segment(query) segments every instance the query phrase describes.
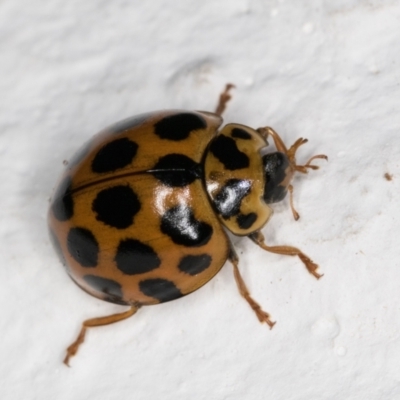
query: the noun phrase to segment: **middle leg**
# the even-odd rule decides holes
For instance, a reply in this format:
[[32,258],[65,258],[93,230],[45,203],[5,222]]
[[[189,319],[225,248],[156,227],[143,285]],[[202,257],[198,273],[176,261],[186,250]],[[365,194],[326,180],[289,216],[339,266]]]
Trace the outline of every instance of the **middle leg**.
[[275,323],[277,323],[270,320],[270,315],[262,309],[260,305],[252,298],[242,277],[240,273],[238,268],[238,264],[239,260],[237,255],[232,246],[230,252],[229,259],[233,266],[235,280],[237,284],[240,293],[243,297],[248,303],[255,313],[257,317],[261,323],[267,323],[271,330]]

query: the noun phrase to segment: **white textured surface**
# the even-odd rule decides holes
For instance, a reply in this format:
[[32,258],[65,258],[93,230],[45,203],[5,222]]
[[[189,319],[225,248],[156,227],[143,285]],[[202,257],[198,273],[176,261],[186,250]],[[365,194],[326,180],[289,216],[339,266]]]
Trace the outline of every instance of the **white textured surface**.
[[[399,188],[400,4],[395,1],[335,1],[189,0],[113,1],[89,0],[45,1],[3,0],[0,4],[0,179],[1,185],[0,236],[1,284],[0,399],[216,399],[220,400],[265,399],[400,399],[400,325]],[[127,321],[90,331],[70,369],[62,364],[65,348],[76,336],[81,320],[121,309],[83,294],[69,279],[57,260],[47,237],[46,214],[51,192],[67,158],[90,136],[111,123],[137,113],[162,108],[214,109],[219,92],[227,81],[238,85],[224,119],[256,127],[269,124],[279,131],[289,144],[301,135],[310,140],[299,152],[299,161],[321,151],[329,154],[329,164],[322,161],[320,170],[295,179],[295,201],[302,218],[294,223],[286,203],[275,206],[275,215],[264,231],[269,243],[297,245],[319,263],[325,275],[318,283],[297,260],[264,252],[245,239],[235,239],[243,274],[254,296],[278,323],[272,331],[261,325],[237,291],[229,264],[203,289],[178,301],[144,309]],[[394,175],[392,182],[383,178],[386,172]]]

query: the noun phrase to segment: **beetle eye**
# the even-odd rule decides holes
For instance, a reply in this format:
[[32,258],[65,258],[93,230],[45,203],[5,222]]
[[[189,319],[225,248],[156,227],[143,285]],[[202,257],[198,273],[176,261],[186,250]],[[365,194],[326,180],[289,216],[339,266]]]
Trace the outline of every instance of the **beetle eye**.
[[266,180],[263,197],[265,202],[268,204],[277,202],[283,200],[286,195],[287,191],[287,187],[282,183],[285,179],[286,175],[286,170],[289,166],[289,162],[288,157],[284,154],[280,152],[275,152],[267,154],[262,157],[264,168]]

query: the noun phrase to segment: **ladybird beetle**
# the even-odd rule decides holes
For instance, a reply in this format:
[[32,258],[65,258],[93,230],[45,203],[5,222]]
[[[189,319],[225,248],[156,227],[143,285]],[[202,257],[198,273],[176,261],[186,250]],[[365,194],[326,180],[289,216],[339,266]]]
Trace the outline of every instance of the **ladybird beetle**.
[[[90,319],[84,322],[77,338],[68,348],[64,362],[66,366],[84,340],[87,328],[114,323],[134,315],[141,306],[156,304],[173,300],[195,291],[211,280],[228,259],[232,263],[234,275],[239,291],[254,311],[260,322],[265,322],[272,328],[274,323],[251,296],[238,270],[238,258],[224,229],[238,236],[246,236],[265,250],[274,253],[299,257],[311,274],[318,278],[317,265],[299,249],[289,246],[268,246],[260,231],[273,213],[268,204],[281,201],[289,191],[291,209],[296,220],[300,217],[293,207],[291,179],[296,171],[303,173],[318,168],[310,162],[317,158],[328,159],[325,155],[316,155],[303,165],[296,165],[295,151],[308,140],[300,138],[288,149],[275,131],[268,127],[255,130],[241,124],[228,124],[219,130],[222,123],[221,115],[229,99],[233,85],[229,84],[221,95],[215,112],[170,110],[142,114],[118,123],[101,132],[92,139],[70,160],[52,199],[48,220],[51,240],[70,277],[81,289],[102,300],[130,307],[127,311],[109,316]],[[269,136],[274,141],[277,151],[266,153]]]

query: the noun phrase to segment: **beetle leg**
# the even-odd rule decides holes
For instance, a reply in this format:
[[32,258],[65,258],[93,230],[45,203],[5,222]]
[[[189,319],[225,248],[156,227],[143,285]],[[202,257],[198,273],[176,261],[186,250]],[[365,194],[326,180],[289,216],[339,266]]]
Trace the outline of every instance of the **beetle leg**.
[[67,353],[65,358],[63,362],[69,367],[69,359],[76,354],[78,350],[80,345],[84,342],[85,337],[87,328],[96,327],[110,324],[126,319],[135,314],[140,307],[138,306],[132,306],[130,309],[122,313],[115,314],[108,316],[103,317],[99,317],[87,320],[82,323],[82,327],[80,332],[77,338],[67,349]]
[[261,127],[256,130],[267,142],[269,137],[272,137],[273,140],[276,148],[279,152],[281,152],[288,155],[288,151],[281,137],[280,136],[273,128],[269,127]]
[[305,168],[309,168],[315,170],[319,169],[321,167],[311,164],[311,161],[315,159],[323,159],[328,160],[328,156],[321,154],[317,155],[316,155],[310,158],[304,165]]
[[288,188],[290,201],[290,205],[294,219],[297,221],[300,217],[299,213],[296,210],[294,206],[293,199],[293,185],[289,183]]
[[215,113],[221,116],[225,109],[228,102],[231,98],[230,90],[235,87],[233,84],[227,83],[224,92],[223,91],[220,95],[218,104],[216,108]]
[[303,262],[307,269],[312,275],[318,279],[324,276],[316,272],[318,265],[314,263],[311,259],[297,248],[289,246],[267,246],[265,243],[265,239],[263,235],[260,231],[256,231],[249,235],[248,236],[251,240],[265,250],[274,253],[284,255],[294,256],[298,256],[302,262]]
[[261,323],[267,323],[271,330],[276,322],[270,321],[270,315],[264,311],[256,301],[252,298],[242,277],[239,272],[238,265],[239,260],[237,254],[231,246],[230,256],[229,254],[229,259],[233,266],[234,277],[238,287],[240,293],[248,303],[255,313],[257,317]]

